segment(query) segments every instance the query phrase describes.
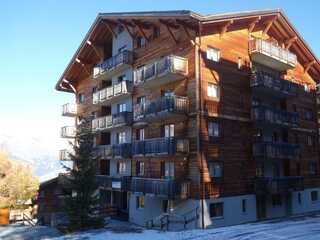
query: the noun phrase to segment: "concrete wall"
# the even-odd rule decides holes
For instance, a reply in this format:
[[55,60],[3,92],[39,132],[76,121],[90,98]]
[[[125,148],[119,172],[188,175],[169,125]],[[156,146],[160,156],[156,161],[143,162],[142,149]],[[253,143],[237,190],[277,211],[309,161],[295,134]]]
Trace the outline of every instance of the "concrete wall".
[[[320,188],[309,188],[311,189],[306,189],[303,191],[297,192],[293,192],[292,195],[292,214],[298,214],[310,212],[315,211],[320,211]],[[311,192],[314,191],[318,191],[318,201],[311,201]],[[301,195],[301,204],[299,203],[298,198],[298,194],[300,193]]]
[[[232,225],[240,224],[242,223],[256,221],[256,199],[255,195],[243,195],[241,196],[229,197],[205,200],[204,209],[204,215],[205,227],[218,227]],[[210,218],[210,211],[209,211],[211,203],[217,203],[219,202],[223,202],[223,217]],[[244,214],[242,211],[242,200],[246,198],[246,211]],[[199,221],[199,226],[201,226],[201,215]]]

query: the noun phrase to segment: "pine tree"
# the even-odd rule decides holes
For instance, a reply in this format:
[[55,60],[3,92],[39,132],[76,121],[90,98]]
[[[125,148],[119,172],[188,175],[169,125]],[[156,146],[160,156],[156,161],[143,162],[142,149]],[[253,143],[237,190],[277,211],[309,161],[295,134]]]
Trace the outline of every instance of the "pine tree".
[[71,231],[102,227],[104,223],[104,219],[100,216],[98,211],[99,201],[98,186],[96,180],[96,168],[98,159],[93,155],[93,137],[90,125],[90,120],[83,120],[80,124],[76,135],[75,142],[71,144],[73,148],[74,152],[69,156],[74,166],[70,167],[64,166],[67,170],[65,177],[65,183],[68,188],[72,190],[72,196],[67,197],[66,200],[65,209],[70,221],[69,227]]

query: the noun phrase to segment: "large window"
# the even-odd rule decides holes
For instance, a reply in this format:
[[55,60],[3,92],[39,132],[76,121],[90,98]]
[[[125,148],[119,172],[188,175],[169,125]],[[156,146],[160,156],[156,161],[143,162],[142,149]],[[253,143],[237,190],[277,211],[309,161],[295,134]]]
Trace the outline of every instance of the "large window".
[[128,109],[126,109],[126,104],[124,103],[120,103],[122,104],[118,104],[117,107],[118,113],[124,112]]
[[145,138],[145,132],[143,128],[141,129],[137,129],[136,132],[136,140],[139,141],[143,141]]
[[165,162],[165,178],[174,178],[174,174],[175,170],[174,162]]
[[219,124],[217,122],[213,121],[209,121],[208,124],[208,133],[209,137],[219,137]]
[[175,133],[174,135],[174,124],[167,124],[169,125],[164,125],[163,128],[163,137],[167,137],[166,138],[170,137],[174,137]]
[[219,178],[223,176],[223,170],[222,163],[216,162],[209,162],[209,172],[210,176],[215,178]]
[[213,83],[208,83],[207,93],[208,97],[212,97],[217,98],[219,97],[219,86]]
[[119,144],[126,143],[126,132],[124,131],[117,133],[117,143]]
[[309,165],[309,174],[312,175],[316,175],[317,173],[317,163],[315,162],[310,162]]
[[79,93],[78,96],[78,102],[81,104],[85,102],[85,97],[83,93]]
[[143,161],[137,161],[136,166],[136,172],[138,176],[143,176],[145,171],[145,165]]
[[145,110],[146,98],[145,96],[141,96],[137,98],[137,104],[138,104],[140,109],[143,110]]
[[146,45],[146,41],[144,37],[140,36],[138,36],[137,39],[137,48],[142,48]]
[[126,162],[122,161],[118,161],[120,162],[117,162],[117,173],[120,174],[125,174],[126,172]]
[[136,208],[139,209],[143,209],[145,205],[144,196],[137,196],[136,199]]
[[215,48],[208,47],[207,50],[206,54],[207,58],[207,59],[217,62],[221,61],[220,60],[220,50]]
[[223,217],[223,203],[221,202],[217,203],[211,203],[210,206],[210,218]]

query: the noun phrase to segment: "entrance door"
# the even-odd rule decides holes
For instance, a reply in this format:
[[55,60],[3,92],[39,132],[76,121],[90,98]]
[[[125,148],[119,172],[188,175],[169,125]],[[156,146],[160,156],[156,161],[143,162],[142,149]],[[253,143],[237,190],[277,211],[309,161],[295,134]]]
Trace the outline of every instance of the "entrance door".
[[122,208],[123,210],[127,210],[128,209],[127,202],[128,204],[127,200],[128,202],[127,197],[127,192],[122,192]]
[[262,220],[266,218],[266,200],[265,196],[256,196],[256,202],[257,212],[257,216],[258,220]]

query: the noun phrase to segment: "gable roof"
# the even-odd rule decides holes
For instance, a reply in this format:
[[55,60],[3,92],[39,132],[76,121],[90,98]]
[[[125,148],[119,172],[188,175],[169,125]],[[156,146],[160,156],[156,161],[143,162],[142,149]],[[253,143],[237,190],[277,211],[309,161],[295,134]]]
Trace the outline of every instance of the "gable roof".
[[[199,22],[206,27],[220,27],[225,22],[233,21],[229,29],[230,31],[242,28],[248,28],[248,24],[252,23],[253,21],[257,22],[255,29],[261,28],[262,29],[266,27],[271,20],[273,22],[270,27],[269,31],[276,39],[284,42],[293,40],[289,49],[297,55],[299,62],[303,65],[310,65],[309,70],[309,74],[316,80],[320,80],[320,62],[306,42],[298,32],[281,9],[269,9],[265,10],[259,10],[217,14],[212,14],[204,16],[188,10],[168,11],[155,11],[133,12],[99,13],[76,52],[69,63],[56,85],[57,90],[72,92],[69,82],[75,81],[81,74],[82,70],[79,70],[79,59],[92,58],[92,54],[93,50],[89,43],[94,42],[100,43],[111,39],[112,33],[104,25],[104,21],[114,21],[114,22],[135,20],[154,21],[161,19],[174,21],[178,20],[182,20],[194,28],[197,28]],[[89,61],[88,65],[92,66],[95,64]]]

